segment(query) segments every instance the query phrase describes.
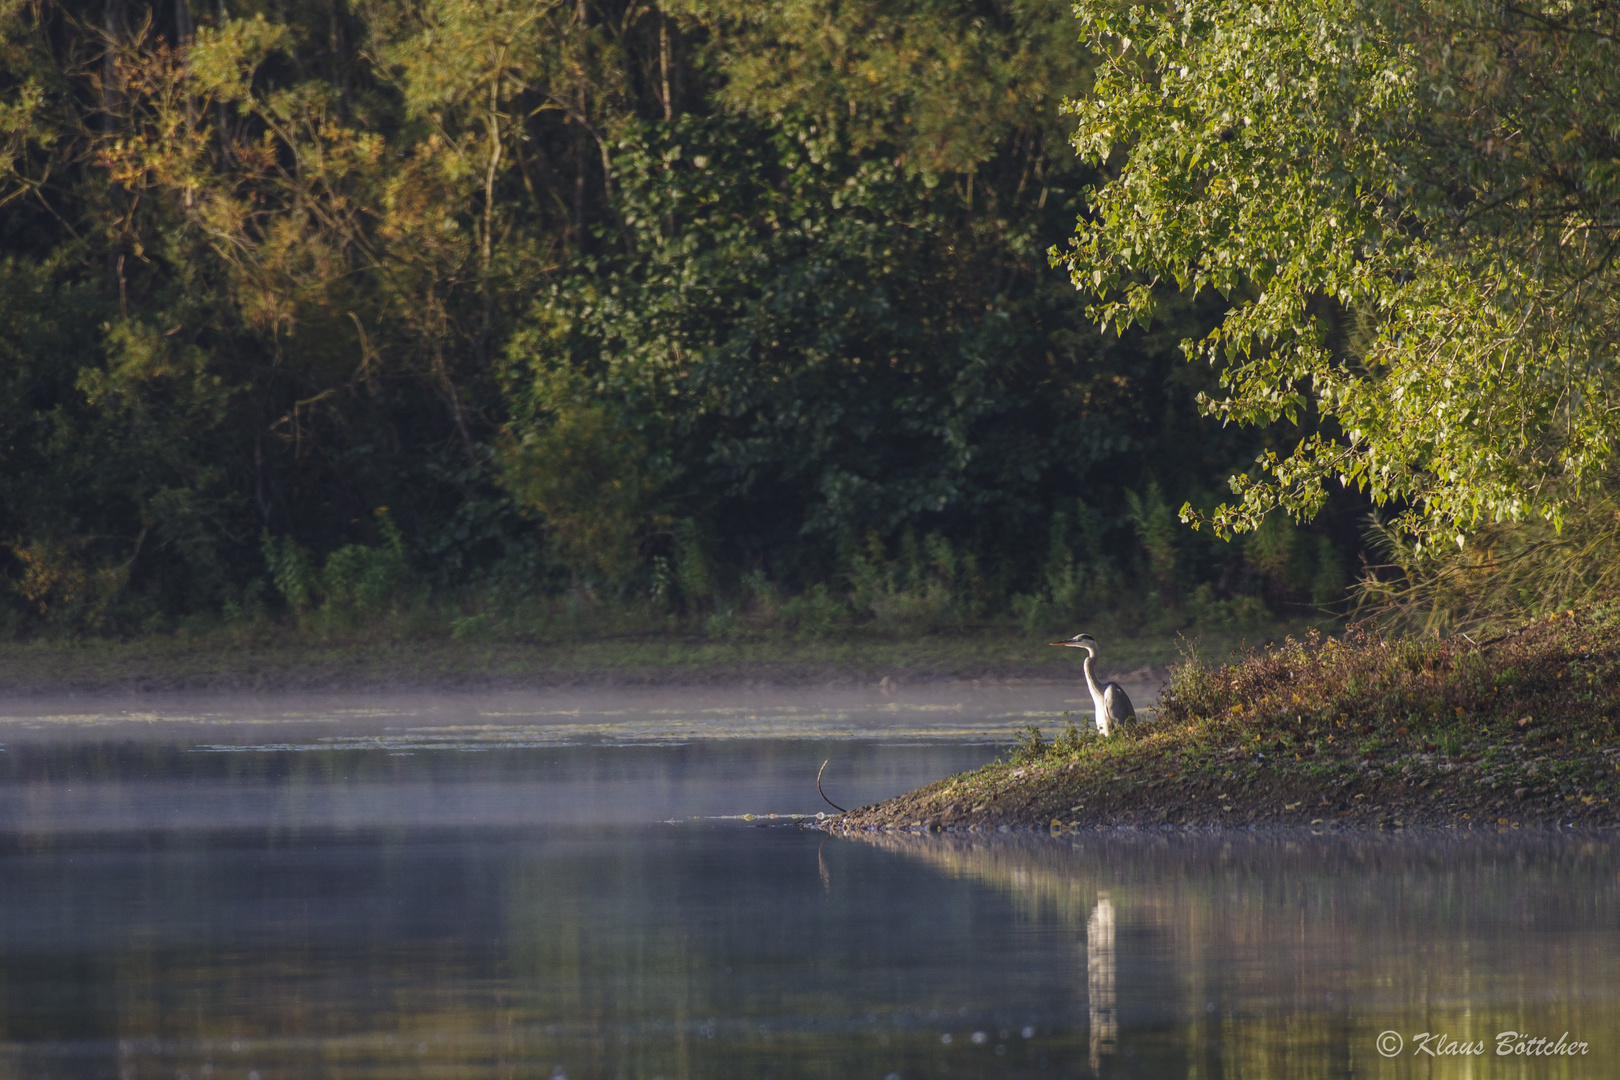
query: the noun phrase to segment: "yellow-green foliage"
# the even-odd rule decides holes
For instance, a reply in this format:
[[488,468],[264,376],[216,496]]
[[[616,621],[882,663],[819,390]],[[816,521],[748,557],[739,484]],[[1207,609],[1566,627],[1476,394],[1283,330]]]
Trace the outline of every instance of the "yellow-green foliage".
[[669,529],[669,515],[659,500],[659,483],[641,438],[606,404],[593,400],[588,387],[567,372],[555,372],[537,389],[539,422],[504,440],[502,452],[503,481],[520,505],[539,517],[555,553],[566,564],[617,582],[628,578],[640,561],[640,543],[651,533]]
[[1239,500],[1202,519],[1221,532],[1255,528],[1276,507],[1306,518],[1322,508],[1330,488],[1359,488],[1377,502],[1399,504],[1402,527],[1431,543],[1449,543],[1486,523],[1564,518],[1586,499],[1620,439],[1620,387],[1613,362],[1620,279],[1610,241],[1620,188],[1609,132],[1620,68],[1612,48],[1620,17],[1605,3],[1503,6],[1486,0],[1298,0],[1283,4],[1236,4],[1213,0],[1122,7],[1108,0],[1084,0],[1076,6],[1085,43],[1102,61],[1090,94],[1075,99],[1076,147],[1108,172],[1064,257],[1076,286],[1095,296],[1094,317],[1120,328],[1152,321],[1163,305],[1162,283],[1221,296],[1228,305],[1220,327],[1185,342],[1188,354],[1221,367],[1221,392],[1203,399],[1207,412],[1228,422],[1268,425],[1283,417],[1307,429],[1288,452],[1267,451],[1231,481]]

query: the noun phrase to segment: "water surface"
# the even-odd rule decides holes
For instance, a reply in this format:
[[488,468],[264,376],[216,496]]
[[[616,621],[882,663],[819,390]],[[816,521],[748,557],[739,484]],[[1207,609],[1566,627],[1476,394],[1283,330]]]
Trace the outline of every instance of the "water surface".
[[[814,773],[828,759],[827,793],[852,806],[985,762],[1023,725],[1075,707],[1072,686],[779,695],[657,692],[629,695],[13,702],[0,709],[0,1077],[394,1077],[1475,1076],[1612,1076],[1620,1067],[1620,863],[1607,839],[1550,834],[1491,836],[1129,831],[836,838],[784,824],[822,809]],[[1589,1042],[1584,1058],[1497,1057],[1495,1036],[1506,1029]],[[1414,1056],[1422,1033],[1489,1044],[1480,1056]],[[1396,1057],[1379,1054],[1382,1033],[1401,1036]]]

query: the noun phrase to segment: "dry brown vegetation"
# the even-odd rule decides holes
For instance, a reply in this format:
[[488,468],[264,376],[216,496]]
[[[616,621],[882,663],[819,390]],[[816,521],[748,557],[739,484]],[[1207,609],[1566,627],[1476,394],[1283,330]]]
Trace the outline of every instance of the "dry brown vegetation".
[[1620,706],[1620,609],[1612,605],[1562,613],[1478,643],[1462,635],[1440,640],[1388,639],[1363,626],[1336,640],[1315,635],[1274,648],[1248,651],[1238,664],[1213,668],[1191,661],[1176,670],[1160,710],[1161,723],[1203,723],[1251,741],[1271,739],[1278,749],[1302,754],[1333,753],[1350,744],[1366,756],[1386,752],[1443,751],[1454,756],[1497,745],[1613,744]]

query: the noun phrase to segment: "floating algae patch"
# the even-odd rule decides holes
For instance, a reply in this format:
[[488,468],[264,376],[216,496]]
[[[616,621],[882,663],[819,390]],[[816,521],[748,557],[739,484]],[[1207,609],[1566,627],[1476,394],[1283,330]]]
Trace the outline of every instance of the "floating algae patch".
[[886,745],[917,745],[940,741],[978,745],[1001,745],[1009,742],[1029,721],[1026,716],[980,718],[979,723],[947,725],[897,725],[875,728],[860,723],[846,714],[731,715],[722,719],[696,718],[678,721],[662,718],[499,725],[462,725],[400,729],[377,734],[324,736],[307,742],[201,744],[192,749],[201,752],[352,750],[401,750],[484,751],[587,744],[607,746],[681,745],[699,741],[768,739],[869,740],[879,736]]

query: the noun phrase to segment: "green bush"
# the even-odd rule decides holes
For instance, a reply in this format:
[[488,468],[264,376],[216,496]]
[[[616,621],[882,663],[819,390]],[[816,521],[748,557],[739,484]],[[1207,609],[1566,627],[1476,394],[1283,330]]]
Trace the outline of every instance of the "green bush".
[[271,580],[290,611],[299,616],[313,609],[317,601],[322,612],[359,616],[376,616],[399,602],[410,578],[402,535],[384,507],[375,512],[383,543],[375,546],[348,544],[332,552],[318,571],[314,569],[306,553],[289,537],[263,536],[262,545]]

